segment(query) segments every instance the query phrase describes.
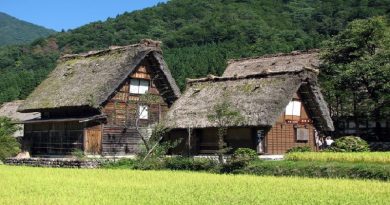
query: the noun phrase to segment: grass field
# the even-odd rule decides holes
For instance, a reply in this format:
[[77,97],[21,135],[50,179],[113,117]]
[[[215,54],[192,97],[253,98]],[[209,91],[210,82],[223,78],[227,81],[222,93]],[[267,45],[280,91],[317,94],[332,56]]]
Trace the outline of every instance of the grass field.
[[286,160],[301,161],[301,160],[308,161],[329,161],[350,162],[354,162],[373,163],[377,163],[390,164],[390,152],[355,152],[351,153],[335,152],[293,152],[295,153],[290,153],[285,156]]
[[56,169],[0,166],[0,204],[141,204],[249,204],[387,204],[390,200],[390,183],[374,181],[345,180],[335,179],[318,179],[275,177],[264,177],[244,175],[219,175],[202,173],[164,171],[143,171],[102,169],[98,170]]

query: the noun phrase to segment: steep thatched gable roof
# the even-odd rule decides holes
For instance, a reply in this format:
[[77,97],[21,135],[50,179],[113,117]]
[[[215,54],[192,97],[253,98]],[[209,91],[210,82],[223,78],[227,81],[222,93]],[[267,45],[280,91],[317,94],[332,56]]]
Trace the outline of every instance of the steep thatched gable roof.
[[224,77],[241,76],[250,75],[270,71],[278,72],[285,71],[300,71],[304,69],[316,69],[319,65],[318,50],[311,50],[306,52],[300,51],[295,51],[287,54],[283,53],[251,58],[247,58],[235,60],[230,60],[226,69],[223,75]]
[[[333,131],[334,129],[327,106],[319,89],[317,83],[317,77],[318,71],[314,69],[315,65],[307,66],[307,62],[319,62],[313,59],[314,53],[299,54],[280,55],[264,58],[272,58],[276,63],[266,60],[262,61],[261,58],[238,60],[231,63],[225,72],[223,77],[211,77],[188,81],[187,88],[181,98],[176,101],[167,115],[167,121],[169,125],[174,128],[196,128],[217,127],[217,124],[209,120],[208,116],[213,113],[214,106],[226,100],[235,108],[240,112],[244,120],[238,124],[233,123],[229,125],[234,127],[249,126],[273,126],[279,116],[284,112],[285,108],[296,92],[300,93],[304,104],[319,131]],[[298,60],[298,56],[303,57],[304,60]],[[277,58],[282,58],[280,63]]]
[[161,84],[163,96],[168,103],[172,103],[180,96],[180,92],[168,68],[161,55],[161,49],[150,41],[144,41],[139,44],[121,47],[111,47],[110,49],[99,51],[92,51],[86,54],[68,55],[61,58],[57,66],[54,70],[33,92],[19,108],[19,111],[24,112],[38,111],[46,109],[62,108],[67,107],[82,107],[99,108],[113,93],[145,58],[150,58],[153,63],[153,69],[158,77],[157,81]]

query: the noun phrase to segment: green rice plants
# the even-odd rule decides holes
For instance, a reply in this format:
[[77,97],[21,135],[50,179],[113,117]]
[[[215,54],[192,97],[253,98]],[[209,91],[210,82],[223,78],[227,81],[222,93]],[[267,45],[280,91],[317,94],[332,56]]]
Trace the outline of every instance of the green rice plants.
[[339,162],[343,162],[366,163],[371,163],[390,164],[390,152],[305,152],[303,153],[296,152],[292,153],[285,154],[285,160],[298,161],[312,161]]
[[[200,173],[185,171],[155,171],[99,169],[90,170],[82,169],[43,168],[8,166],[0,165],[0,187],[7,187],[0,190],[0,204],[57,204],[61,205],[74,204],[135,204],[139,205],[150,204],[168,204],[172,205],[191,204],[213,205],[232,204],[265,204],[269,205],[286,204],[314,204],[318,205],[337,204],[365,204],[386,205],[390,200],[390,183],[381,181],[365,180],[311,178],[295,177],[285,177],[242,175],[222,175],[206,173]],[[288,161],[289,170],[295,172],[293,166],[306,167],[309,171],[313,167],[301,164],[298,165]],[[333,174],[332,166],[322,164],[322,169]],[[270,164],[274,162],[260,162],[259,164]],[[355,170],[365,170],[362,166]],[[278,165],[280,170],[282,165]],[[310,172],[315,173],[314,169]]]

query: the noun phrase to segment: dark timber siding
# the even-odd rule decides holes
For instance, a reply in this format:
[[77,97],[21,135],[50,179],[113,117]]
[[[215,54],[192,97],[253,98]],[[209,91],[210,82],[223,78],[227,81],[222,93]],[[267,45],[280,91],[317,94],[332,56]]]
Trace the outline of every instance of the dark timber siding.
[[43,123],[25,124],[24,134],[23,147],[27,147],[30,151],[32,155],[69,155],[76,149],[83,150],[83,135],[84,125],[80,123],[76,122],[47,122]]
[[161,97],[158,86],[154,82],[154,69],[146,59],[144,62],[140,64],[134,73],[129,76],[129,77],[120,88],[118,88],[114,96],[107,102],[102,110],[103,113],[107,115],[107,123],[103,125],[102,154],[105,155],[119,155],[134,154],[138,151],[141,139],[136,130],[135,125],[137,113],[137,101],[142,94],[130,94],[130,79],[143,79],[152,81],[149,86],[149,93],[160,97],[160,103],[148,104],[148,120],[141,119],[139,124],[143,127],[147,127],[160,121],[161,117],[168,111],[168,106]]

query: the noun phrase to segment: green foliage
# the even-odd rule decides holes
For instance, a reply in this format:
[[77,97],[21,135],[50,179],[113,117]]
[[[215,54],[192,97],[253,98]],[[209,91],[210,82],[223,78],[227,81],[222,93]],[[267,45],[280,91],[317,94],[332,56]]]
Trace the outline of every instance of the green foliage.
[[388,164],[353,163],[338,162],[300,161],[262,161],[258,160],[243,168],[232,172],[243,174],[268,175],[275,176],[290,176],[311,177],[340,178],[363,179],[372,179],[390,181],[390,165]]
[[307,146],[299,146],[297,147],[293,147],[287,150],[286,153],[301,152],[310,152],[312,151],[311,147]]
[[101,164],[100,168],[113,169],[132,169],[134,168],[135,160],[131,159],[122,159],[114,161],[109,161]]
[[55,33],[55,31],[23,21],[19,20],[4,13],[0,12],[0,47],[6,45],[19,44],[26,43],[30,43],[36,39],[48,36],[51,34]]
[[237,148],[239,149],[235,150],[232,156],[232,159],[237,160],[237,159],[241,160],[250,161],[258,159],[258,154],[253,149],[247,148]]
[[17,126],[13,124],[9,118],[0,117],[0,161],[2,161],[9,157],[10,157],[14,156],[20,152],[20,145],[16,138],[12,136],[14,132],[18,130]]
[[[378,122],[390,115],[389,105],[390,101],[390,68],[390,26],[387,19],[381,17],[369,18],[371,19],[357,20],[352,22],[340,33],[324,43],[324,47],[322,51],[322,57],[324,60],[324,66],[321,73],[322,84],[334,115],[335,120],[340,116],[354,116],[356,125],[359,118],[369,119]],[[374,131],[379,133],[379,128]]]
[[329,150],[337,152],[366,152],[370,151],[368,143],[364,140],[359,137],[351,136],[347,136],[343,137],[336,139],[329,149]]
[[86,158],[84,151],[80,149],[74,149],[71,153],[72,156],[80,160],[82,160]]
[[166,158],[165,162],[165,166],[167,169],[174,170],[182,170],[201,171],[211,171],[215,170],[218,164],[214,160],[210,159],[202,158],[198,158],[178,157],[173,157],[169,158]]
[[286,160],[299,161],[315,161],[336,162],[345,162],[368,163],[390,164],[390,152],[306,152],[304,153],[290,153],[284,156]]
[[218,151],[217,153],[220,164],[223,164],[224,160],[223,159],[223,154],[224,154],[230,150],[230,148],[226,147],[224,140],[225,137],[227,133],[228,126],[231,125],[235,125],[239,124],[243,121],[243,117],[239,111],[230,103],[228,99],[228,95],[226,94],[223,99],[222,102],[216,104],[207,119],[214,123],[215,123],[218,130],[217,134],[218,136]]
[[227,59],[262,55],[268,53],[285,52],[319,47],[321,41],[337,33],[344,28],[347,23],[354,19],[362,19],[373,16],[386,14],[390,0],[357,1],[359,0],[335,1],[306,0],[272,1],[264,0],[252,1],[218,0],[214,1],[208,0],[172,0],[154,7],[120,15],[115,18],[110,18],[103,22],[95,22],[67,32],[56,33],[47,38],[38,40],[29,45],[4,47],[0,49],[0,103],[17,99],[24,99],[45,77],[54,67],[59,54],[85,52],[89,50],[106,48],[112,45],[125,45],[139,42],[143,38],[150,38],[164,41],[164,56],[173,75],[181,89],[185,88],[185,78],[194,78],[212,74],[221,75],[226,65]]
[[257,160],[258,160],[258,156],[256,152],[252,149],[246,148],[238,148],[237,151],[236,149],[230,159],[227,160],[227,163],[222,166],[221,172],[225,173],[225,172],[229,173],[247,166],[250,162]]

